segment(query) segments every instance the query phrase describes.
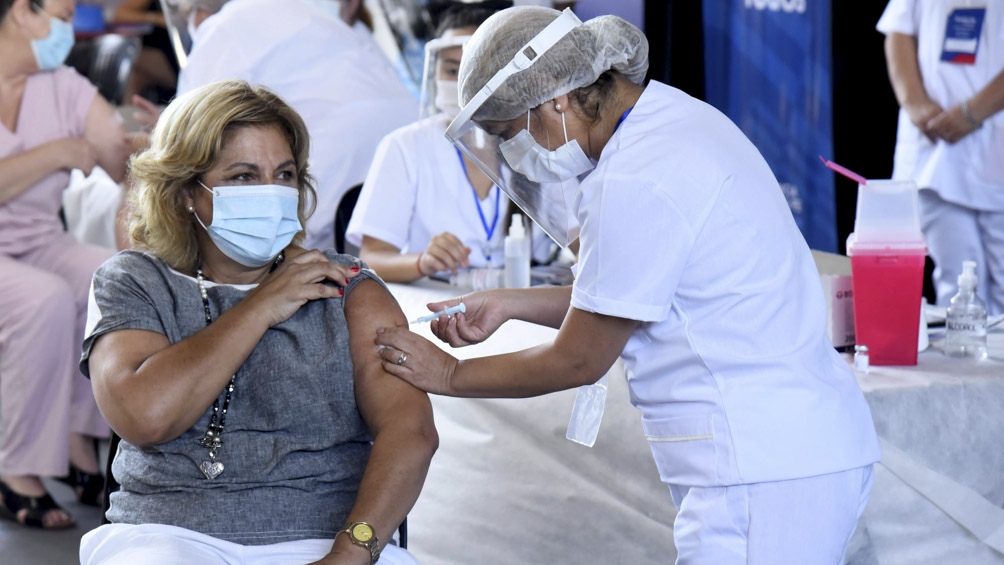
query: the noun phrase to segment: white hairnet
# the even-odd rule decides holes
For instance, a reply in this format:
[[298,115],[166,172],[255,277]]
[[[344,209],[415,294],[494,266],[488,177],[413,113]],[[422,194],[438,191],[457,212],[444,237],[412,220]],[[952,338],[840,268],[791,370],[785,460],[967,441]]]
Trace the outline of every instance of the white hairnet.
[[[572,30],[526,69],[510,76],[482,105],[472,117],[477,120],[510,120],[554,97],[594,83],[603,72],[612,69],[620,72],[637,85],[642,85],[648,66],[648,42],[641,30],[617,16],[601,16],[589,20]],[[466,105],[520,49],[561,14],[557,10],[539,7],[524,6],[506,9],[492,16],[480,26],[464,49],[459,75],[462,106]]]

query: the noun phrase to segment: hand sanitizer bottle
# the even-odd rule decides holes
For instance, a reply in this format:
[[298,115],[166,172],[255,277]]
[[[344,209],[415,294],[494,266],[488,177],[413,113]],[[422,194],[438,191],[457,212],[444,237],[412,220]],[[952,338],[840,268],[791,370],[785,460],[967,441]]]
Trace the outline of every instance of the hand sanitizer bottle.
[[975,273],[976,262],[966,260],[963,264],[963,272],[958,278],[959,292],[952,299],[947,309],[944,353],[951,357],[970,358],[981,360],[987,358],[986,334],[987,330],[987,309],[976,293],[977,277]]
[[504,243],[505,255],[504,279],[506,288],[526,288],[530,286],[530,256],[526,233],[521,214],[513,214],[510,228]]

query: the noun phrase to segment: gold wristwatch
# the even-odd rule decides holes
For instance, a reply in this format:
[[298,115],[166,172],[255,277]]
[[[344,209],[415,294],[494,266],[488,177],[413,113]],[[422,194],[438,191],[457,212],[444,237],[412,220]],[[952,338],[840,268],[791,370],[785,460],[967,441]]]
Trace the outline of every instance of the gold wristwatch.
[[349,523],[337,534],[345,533],[348,534],[350,541],[354,544],[369,550],[371,557],[371,565],[377,563],[381,552],[378,539],[375,532],[374,528],[367,522],[358,521]]

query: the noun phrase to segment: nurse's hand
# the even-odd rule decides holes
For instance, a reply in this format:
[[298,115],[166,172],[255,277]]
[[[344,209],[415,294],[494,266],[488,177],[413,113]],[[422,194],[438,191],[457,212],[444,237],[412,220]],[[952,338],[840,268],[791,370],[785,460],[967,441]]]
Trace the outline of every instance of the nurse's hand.
[[925,97],[925,99],[914,103],[903,104],[903,108],[907,113],[912,123],[919,128],[922,133],[933,143],[937,141],[937,135],[931,131],[929,122],[943,111],[942,107],[930,99]]
[[961,109],[961,105],[959,105],[940,113],[928,121],[928,129],[935,135],[951,144],[953,144],[965,137],[976,129],[966,118]]
[[426,306],[432,311],[440,311],[463,302],[467,311],[449,317],[441,316],[430,323],[430,329],[436,337],[454,347],[459,347],[479,343],[488,338],[509,318],[501,292],[497,290],[486,290],[472,293],[462,297],[445,301],[431,303]]
[[426,274],[449,271],[455,274],[461,268],[469,268],[469,260],[470,248],[466,247],[461,240],[451,233],[443,232],[432,238],[426,249],[420,256],[418,261],[420,272]]
[[458,363],[457,359],[450,355],[428,340],[410,331],[405,327],[378,328],[375,342],[378,348],[378,354],[383,361],[383,367],[387,372],[408,382],[419,389],[436,394],[450,394],[450,384]]

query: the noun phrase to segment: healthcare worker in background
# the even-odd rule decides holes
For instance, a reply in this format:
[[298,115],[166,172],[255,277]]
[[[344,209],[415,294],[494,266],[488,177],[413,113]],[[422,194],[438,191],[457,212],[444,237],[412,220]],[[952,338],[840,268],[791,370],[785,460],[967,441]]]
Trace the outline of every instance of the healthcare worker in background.
[[[457,77],[463,45],[479,25],[507,2],[456,4],[442,14],[435,39],[426,44],[426,60],[420,108],[423,119],[387,135],[378,148],[346,232],[346,241],[360,248],[359,256],[387,282],[408,282],[439,272],[451,272],[470,267],[502,267],[504,263],[504,240],[514,206],[490,178],[445,137],[446,128],[459,112]],[[554,244],[543,230],[537,228],[533,230],[534,259],[545,263],[555,249]]]
[[954,0],[890,0],[876,28],[886,35],[885,49],[890,81],[900,106],[893,179],[914,180],[919,188],[920,220],[930,254],[936,266],[933,276],[939,305],[946,306],[958,290],[957,282],[965,260],[977,262],[978,290],[991,315],[1004,314],[1004,112],[1004,8],[1004,2],[965,3]]
[[[418,106],[369,32],[360,32],[354,13],[334,12],[313,0],[195,0],[193,47],[178,82],[178,95],[218,80],[240,79],[270,88],[302,116],[311,134],[311,170],[317,181],[317,203],[307,227],[306,247],[325,249],[335,245],[334,216],[344,193],[364,180],[378,143],[386,134],[414,120]],[[359,8],[360,2],[355,0],[339,5]]]
[[[510,318],[559,328],[553,342],[513,353],[460,361],[406,328],[380,328],[375,340],[388,371],[431,393],[472,397],[527,397],[594,383],[622,356],[633,403],[639,409],[656,465],[678,509],[673,535],[681,564],[727,564],[816,565],[840,563],[870,493],[873,465],[881,456],[869,409],[847,363],[835,352],[825,332],[825,305],[816,267],[768,164],[738,128],[714,108],[658,81],[642,86],[647,66],[647,42],[641,31],[618,17],[602,16],[582,24],[571,12],[518,6],[487,19],[466,46],[460,72],[462,111],[446,133],[499,183],[502,160],[515,171],[504,188],[559,242],[581,241],[573,286],[486,290],[465,296],[466,313],[437,319],[433,333],[455,346],[483,341]],[[563,201],[573,208],[579,223],[562,225],[561,214],[537,213],[536,203]],[[574,177],[563,192],[541,190]],[[434,312],[461,301],[456,299],[429,305]]]

